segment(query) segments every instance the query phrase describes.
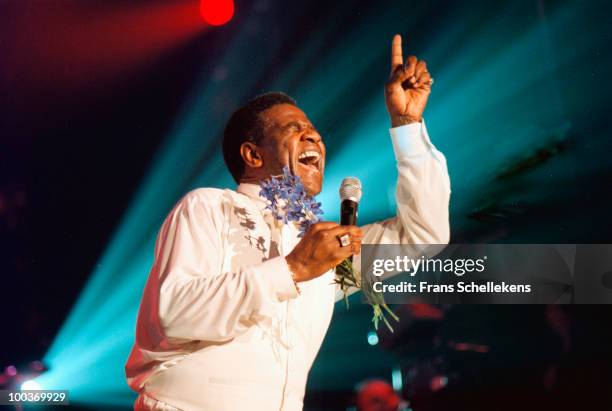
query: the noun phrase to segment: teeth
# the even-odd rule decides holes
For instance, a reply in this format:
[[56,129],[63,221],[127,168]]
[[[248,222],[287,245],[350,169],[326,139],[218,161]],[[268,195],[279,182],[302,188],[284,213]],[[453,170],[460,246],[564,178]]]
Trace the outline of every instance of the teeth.
[[315,157],[317,160],[320,156],[321,155],[317,152],[315,151],[306,151],[299,156],[298,159],[303,159],[311,157]]

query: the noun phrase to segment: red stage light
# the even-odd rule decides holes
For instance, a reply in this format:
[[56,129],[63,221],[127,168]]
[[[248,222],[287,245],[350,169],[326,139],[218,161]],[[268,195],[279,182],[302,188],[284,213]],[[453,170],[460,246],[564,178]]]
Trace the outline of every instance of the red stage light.
[[200,11],[202,16],[207,23],[214,26],[219,26],[225,24],[230,21],[234,13],[234,4],[233,0],[200,0]]

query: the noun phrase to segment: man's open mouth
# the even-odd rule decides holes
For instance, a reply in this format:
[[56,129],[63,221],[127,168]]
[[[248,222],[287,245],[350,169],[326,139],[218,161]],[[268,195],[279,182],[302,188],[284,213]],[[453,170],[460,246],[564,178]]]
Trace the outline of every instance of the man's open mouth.
[[307,168],[312,171],[316,172],[320,172],[321,155],[318,151],[312,150],[308,150],[299,155],[298,160],[299,164]]

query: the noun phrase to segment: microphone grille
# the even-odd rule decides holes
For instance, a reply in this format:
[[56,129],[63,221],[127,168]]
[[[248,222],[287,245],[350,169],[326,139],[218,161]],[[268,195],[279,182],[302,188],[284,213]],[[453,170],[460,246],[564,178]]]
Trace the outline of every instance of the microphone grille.
[[362,190],[361,183],[359,179],[355,177],[345,177],[342,182],[339,190],[341,201],[347,200],[351,200],[357,203],[360,201],[362,194]]

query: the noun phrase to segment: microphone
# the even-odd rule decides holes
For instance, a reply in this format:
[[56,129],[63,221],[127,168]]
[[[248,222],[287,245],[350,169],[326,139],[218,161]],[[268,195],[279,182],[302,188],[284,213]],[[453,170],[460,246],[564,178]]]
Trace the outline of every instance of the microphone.
[[[339,191],[341,201],[340,220],[340,225],[356,225],[358,212],[358,204],[362,196],[362,192],[361,183],[359,179],[355,177],[348,177],[343,179]],[[346,272],[346,267],[342,262],[340,265],[336,267],[336,273],[342,272]],[[348,272],[350,276],[349,280],[359,287],[358,280],[355,279],[352,272]],[[348,261],[352,266],[353,257],[351,256],[344,261]],[[345,291],[345,286],[343,282],[341,284],[341,288]],[[345,267],[344,271],[342,267]]]
[[[357,207],[361,198],[361,181],[356,177],[346,177],[340,185],[340,225],[357,225]],[[351,256],[347,259],[352,262],[353,260],[353,256]]]
[[360,180],[355,177],[346,177],[342,182],[339,191],[341,201],[340,220],[340,225],[357,225],[358,204],[362,195],[362,190]]

